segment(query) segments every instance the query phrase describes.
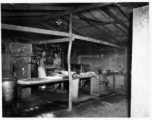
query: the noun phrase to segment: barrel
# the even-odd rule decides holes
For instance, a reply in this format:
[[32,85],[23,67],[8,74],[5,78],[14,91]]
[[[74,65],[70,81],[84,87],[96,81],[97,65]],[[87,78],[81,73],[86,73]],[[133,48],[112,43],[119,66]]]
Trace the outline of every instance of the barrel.
[[17,79],[13,78],[2,78],[2,100],[3,106],[6,105],[11,105],[15,103],[17,99]]

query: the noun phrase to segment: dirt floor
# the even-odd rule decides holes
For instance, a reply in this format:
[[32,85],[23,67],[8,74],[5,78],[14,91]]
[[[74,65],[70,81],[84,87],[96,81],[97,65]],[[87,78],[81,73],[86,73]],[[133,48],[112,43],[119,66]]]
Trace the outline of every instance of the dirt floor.
[[[69,112],[68,105],[68,95],[66,90],[59,90],[55,92],[50,89],[48,87],[45,91],[41,91],[37,90],[33,92],[31,96],[23,101],[23,112],[22,117],[43,117],[41,118],[48,117],[129,117],[129,107],[126,93],[122,90],[110,90],[110,89],[106,92],[107,94],[99,96],[100,97],[93,96],[89,94],[89,89],[80,88],[78,101],[73,102],[73,110]],[[3,109],[3,117],[13,117],[13,116],[10,111],[10,107],[6,107],[4,108]]]
[[92,98],[90,98],[83,103],[80,104],[74,107],[72,111],[70,111],[67,109],[57,111],[53,112],[46,113],[36,116],[39,117],[129,117],[128,105],[128,101],[127,101],[125,93],[118,91],[104,97]]
[[121,97],[121,99],[120,96],[115,99],[116,100],[117,98],[117,101],[110,100],[112,101],[110,102],[106,101],[108,100],[97,99],[90,101],[87,103],[83,105],[77,106],[79,107],[74,108],[72,112],[64,111],[57,112],[53,114],[55,118],[56,117],[128,117],[128,110],[127,110],[128,108],[126,102],[127,104],[127,102],[126,98]]

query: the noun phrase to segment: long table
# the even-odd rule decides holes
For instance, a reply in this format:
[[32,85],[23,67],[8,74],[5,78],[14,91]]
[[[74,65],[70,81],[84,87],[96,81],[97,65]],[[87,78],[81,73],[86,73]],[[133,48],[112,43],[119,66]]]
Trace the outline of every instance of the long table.
[[[28,79],[18,80],[17,88],[18,98],[19,114],[20,117],[22,114],[22,88],[27,86],[31,86],[32,87],[34,85],[43,85],[51,83],[56,83],[60,82],[69,81],[69,78],[67,77],[64,78],[60,77],[52,79],[52,77],[48,77],[44,78],[32,78]],[[97,76],[93,76],[91,77],[87,77],[73,78],[73,83],[72,87],[73,85],[72,94],[72,100],[75,101],[78,99],[79,84],[79,80],[81,79],[90,78],[91,80],[92,81],[97,80],[96,77]],[[91,84],[90,94],[94,95],[92,94],[94,94],[94,89],[91,88],[94,88],[93,84]]]

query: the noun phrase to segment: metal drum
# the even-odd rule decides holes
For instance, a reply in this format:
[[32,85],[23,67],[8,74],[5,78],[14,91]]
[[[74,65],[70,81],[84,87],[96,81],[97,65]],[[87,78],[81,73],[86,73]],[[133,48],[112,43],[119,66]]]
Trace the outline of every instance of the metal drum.
[[2,78],[2,99],[3,105],[11,105],[15,103],[17,99],[17,79],[11,78]]

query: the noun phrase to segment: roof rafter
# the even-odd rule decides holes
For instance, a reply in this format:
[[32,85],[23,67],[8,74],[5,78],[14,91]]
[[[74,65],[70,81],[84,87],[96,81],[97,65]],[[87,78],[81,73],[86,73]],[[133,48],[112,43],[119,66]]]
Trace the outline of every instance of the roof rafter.
[[[117,22],[113,21],[109,21],[105,22],[100,22],[95,24],[101,25],[114,24],[119,24]],[[80,28],[90,27],[90,25],[87,25],[79,27]],[[84,20],[85,20],[85,19],[84,18]]]
[[47,28],[51,29],[52,30],[58,30],[56,28],[49,25],[45,23],[39,22],[38,23],[46,27]]
[[47,11],[54,10],[68,10],[72,9],[72,7],[58,6],[50,6],[52,5],[48,6],[38,5],[33,5],[29,4],[31,5],[27,4],[12,4],[14,5],[8,4],[2,4],[1,7],[1,9],[14,10],[49,10]]
[[[111,39],[121,44],[121,45],[125,45],[122,43],[118,40],[106,32],[101,30],[101,28],[97,27],[99,26],[91,22],[87,21],[87,23],[94,27],[96,29],[100,31]],[[80,16],[80,15],[84,17],[82,14],[76,16]],[[85,20],[85,22],[86,22],[86,21]]]
[[[103,25],[101,26],[103,27],[113,34],[115,35],[115,33],[107,28]],[[89,12],[93,17],[98,20],[94,15],[92,15],[93,14]]]
[[2,12],[2,18],[3,16],[6,17],[13,17],[18,16],[16,17],[23,16],[46,16],[53,15],[49,12],[26,12],[28,11],[20,12],[16,12],[13,11],[9,12]]
[[[77,27],[72,26],[72,29],[79,33],[80,34],[85,36],[89,36],[87,35],[81,31],[76,28]],[[67,26],[69,26],[67,22],[62,19],[59,20],[63,21],[61,22]]]
[[114,25],[124,33],[126,34],[126,32],[116,24]]
[[111,11],[107,9],[103,9],[102,11],[104,12],[112,18],[126,29],[128,30],[129,28],[124,22],[114,15]]
[[63,16],[67,15],[71,13],[75,13],[82,12],[87,10],[91,10],[97,8],[105,7],[106,6],[112,5],[115,3],[97,3],[89,5],[88,5],[74,9],[70,10],[71,11],[60,12],[54,15],[48,16],[42,19],[40,19],[38,20],[50,19]]
[[124,12],[123,11],[119,6],[119,4],[116,4],[115,7],[126,17],[129,21],[130,19],[126,13]]

